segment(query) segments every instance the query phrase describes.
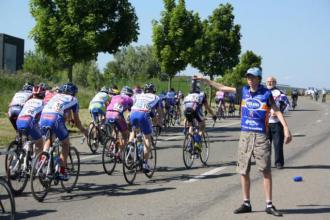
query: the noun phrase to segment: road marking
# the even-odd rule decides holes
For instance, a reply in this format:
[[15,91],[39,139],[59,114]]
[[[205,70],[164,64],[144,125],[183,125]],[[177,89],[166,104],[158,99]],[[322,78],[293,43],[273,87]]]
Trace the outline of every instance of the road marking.
[[322,120],[317,120],[317,124],[318,123],[322,122]]
[[204,173],[200,175],[194,177],[186,181],[183,182],[188,183],[199,181],[197,180],[201,179],[207,177],[207,176],[215,174],[227,168],[228,167],[219,167]]
[[94,158],[101,156],[101,154],[96,154],[98,155],[94,155],[83,157],[79,160],[84,160]]

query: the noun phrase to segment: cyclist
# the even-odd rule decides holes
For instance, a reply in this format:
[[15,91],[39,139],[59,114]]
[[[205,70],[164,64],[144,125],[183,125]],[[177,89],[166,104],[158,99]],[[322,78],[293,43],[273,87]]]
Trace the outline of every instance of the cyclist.
[[124,112],[128,110],[129,111],[131,111],[131,108],[133,104],[133,99],[131,98],[133,95],[133,91],[130,87],[126,86],[124,87],[123,87],[119,95],[113,96],[110,103],[107,108],[106,116],[106,120],[109,122],[110,120],[114,120],[117,127],[122,137],[119,141],[120,141],[120,148],[122,151],[127,142],[129,135],[128,125],[127,124],[124,116]]
[[231,113],[235,112],[235,94],[234,92],[230,92],[228,93],[229,103],[229,113]]
[[110,102],[109,90],[107,87],[103,86],[100,90],[93,98],[90,102],[89,105],[89,110],[93,120],[96,123],[100,122],[102,123],[103,122],[105,118],[106,108]]
[[155,86],[151,83],[149,83],[144,86],[144,93],[136,95],[134,105],[133,103],[132,110],[130,116],[130,122],[132,126],[132,131],[129,138],[129,142],[133,141],[135,134],[135,129],[140,128],[142,133],[143,133],[145,142],[144,147],[144,156],[143,171],[147,173],[151,171],[149,167],[147,158],[149,157],[149,153],[151,149],[151,145],[152,123],[150,119],[154,117],[157,113],[160,116],[156,118],[156,125],[161,126],[163,119],[163,114],[161,106],[160,98],[154,93],[156,93]]
[[38,120],[39,122],[41,112],[44,106],[44,104],[43,99],[45,95],[45,91],[43,87],[39,86],[34,86],[32,92],[32,98],[29,99],[24,105],[24,106],[17,119],[16,125],[18,130],[26,130],[29,136],[30,135],[31,136],[33,141],[34,141],[36,149],[35,155],[37,155],[42,149],[43,145],[43,141],[40,129],[38,125]]
[[[79,106],[77,98],[75,96],[78,91],[78,89],[74,84],[70,83],[66,83],[60,87],[60,93],[56,95],[45,105],[41,115],[39,124],[41,128],[45,135],[46,128],[51,128],[54,134],[58,137],[61,142],[62,147],[61,158],[60,179],[64,180],[68,180],[69,178],[66,171],[66,167],[67,158],[69,151],[70,144],[69,137],[69,133],[65,125],[65,115],[73,113],[74,120],[75,124],[80,131],[87,137],[87,131],[82,125],[79,116]],[[47,151],[50,146],[50,140],[48,139],[44,144],[44,151]]]
[[222,115],[223,117],[226,111],[225,98],[225,93],[223,91],[219,90],[218,92],[217,90],[215,97],[215,101],[219,110],[222,109],[223,115]]
[[176,93],[174,89],[175,88],[171,88],[166,94],[165,99],[165,109],[167,113],[171,113],[172,111],[173,118],[175,113],[174,110],[176,105],[177,107],[177,98]]
[[322,91],[322,101],[323,103],[327,101],[326,100],[327,92],[325,88],[323,88]]
[[293,89],[291,92],[292,106],[294,109],[297,105],[298,97],[298,93],[297,89]]
[[8,112],[8,116],[11,123],[15,130],[17,130],[16,120],[22,109],[27,100],[31,98],[32,94],[33,85],[29,83],[25,83],[22,89],[15,94],[10,103],[8,107],[9,107]]
[[117,95],[119,95],[120,91],[121,90],[119,90],[117,85],[113,84],[109,91],[110,98],[111,97]]
[[54,87],[50,90],[46,90],[44,100],[44,104],[46,105],[50,99],[58,93],[59,93],[59,88],[60,87],[56,86]]
[[[193,77],[190,93],[185,97],[184,102],[184,106],[185,108],[184,113],[187,123],[188,121],[189,130],[188,132],[192,134],[193,132],[193,128],[192,126],[193,120],[197,120],[199,128],[200,134],[202,136],[204,136],[205,126],[205,121],[203,113],[203,105],[207,111],[211,114],[214,121],[215,121],[217,117],[216,116],[213,112],[208,103],[206,95],[202,90],[201,92],[200,83],[196,77]],[[196,149],[199,150],[201,149]]]

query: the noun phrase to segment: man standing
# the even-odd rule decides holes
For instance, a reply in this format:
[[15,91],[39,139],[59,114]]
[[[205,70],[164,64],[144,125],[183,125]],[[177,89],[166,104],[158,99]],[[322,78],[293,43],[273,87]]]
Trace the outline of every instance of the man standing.
[[262,73],[259,68],[254,67],[247,70],[246,76],[248,85],[242,88],[242,96],[241,113],[242,117],[241,122],[241,133],[238,150],[238,159],[237,170],[241,175],[241,181],[243,197],[243,204],[233,212],[236,214],[252,212],[252,207],[250,203],[250,176],[251,158],[253,155],[258,169],[263,175],[263,186],[265,194],[266,206],[265,213],[277,216],[282,216],[282,214],[276,210],[272,203],[272,186],[271,163],[271,146],[267,136],[268,128],[268,120],[270,109],[273,109],[274,113],[277,117],[283,126],[286,145],[291,141],[292,137],[286,122],[282,114],[276,105],[273,98],[271,91],[261,85]]
[[[276,168],[281,169],[283,168],[284,164],[284,154],[283,150],[284,138],[284,134],[283,127],[280,121],[277,117],[273,110],[270,111],[269,124],[269,139],[271,143],[273,143],[274,147],[275,157],[275,161],[274,161]],[[290,105],[287,96],[280,90],[276,87],[277,82],[275,78],[271,76],[269,77],[268,77],[266,82],[267,86],[268,89],[271,90],[275,103],[278,108],[282,113],[287,112]]]

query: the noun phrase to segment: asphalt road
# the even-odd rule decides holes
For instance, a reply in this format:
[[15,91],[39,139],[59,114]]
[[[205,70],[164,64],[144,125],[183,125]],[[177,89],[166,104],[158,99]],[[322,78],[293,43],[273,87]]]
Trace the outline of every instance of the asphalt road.
[[[232,212],[242,203],[241,189],[239,175],[235,173],[237,147],[240,129],[239,119],[227,119],[216,123],[215,128],[208,127],[211,144],[211,153],[207,167],[203,167],[200,161],[196,161],[192,169],[187,170],[184,166],[182,158],[182,151],[183,135],[181,127],[174,128],[162,135],[158,144],[158,168],[152,179],[148,179],[144,174],[139,173],[134,185],[126,184],[122,172],[122,164],[117,165],[115,173],[110,176],[105,174],[102,167],[100,154],[92,155],[86,144],[80,144],[81,138],[72,139],[72,144],[77,147],[80,152],[81,162],[81,171],[77,187],[72,193],[64,193],[58,185],[49,193],[44,202],[40,203],[34,200],[30,192],[29,185],[22,196],[16,198],[16,206],[18,219],[94,219],[199,219],[257,219],[276,218],[268,215],[264,212],[265,206],[261,175],[253,165],[251,172],[251,201],[254,213],[236,215]],[[273,169],[273,202],[276,207],[283,212],[286,219],[330,219],[330,159],[330,131],[329,104],[317,103],[301,97],[296,111],[291,112],[287,117],[290,129],[293,135],[293,142],[285,146],[285,168],[281,170]],[[293,177],[298,175],[303,177],[303,182],[294,182]],[[0,163],[4,164],[2,157]]]

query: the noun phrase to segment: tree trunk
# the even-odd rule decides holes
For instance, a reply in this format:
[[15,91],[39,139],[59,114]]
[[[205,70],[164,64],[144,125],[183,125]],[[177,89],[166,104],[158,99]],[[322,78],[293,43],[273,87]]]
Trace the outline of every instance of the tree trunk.
[[[209,95],[210,93],[209,100],[209,106],[212,107],[212,101],[211,103],[213,95],[213,90],[211,86],[210,87],[210,91]],[[213,81],[214,80],[214,76],[212,75],[210,75],[210,80]]]
[[168,91],[171,89],[172,85],[172,78],[173,77],[169,76],[168,87]]
[[73,75],[72,77],[73,70],[73,66],[74,65],[70,64],[68,66],[68,78],[69,82],[72,82],[73,80]]

